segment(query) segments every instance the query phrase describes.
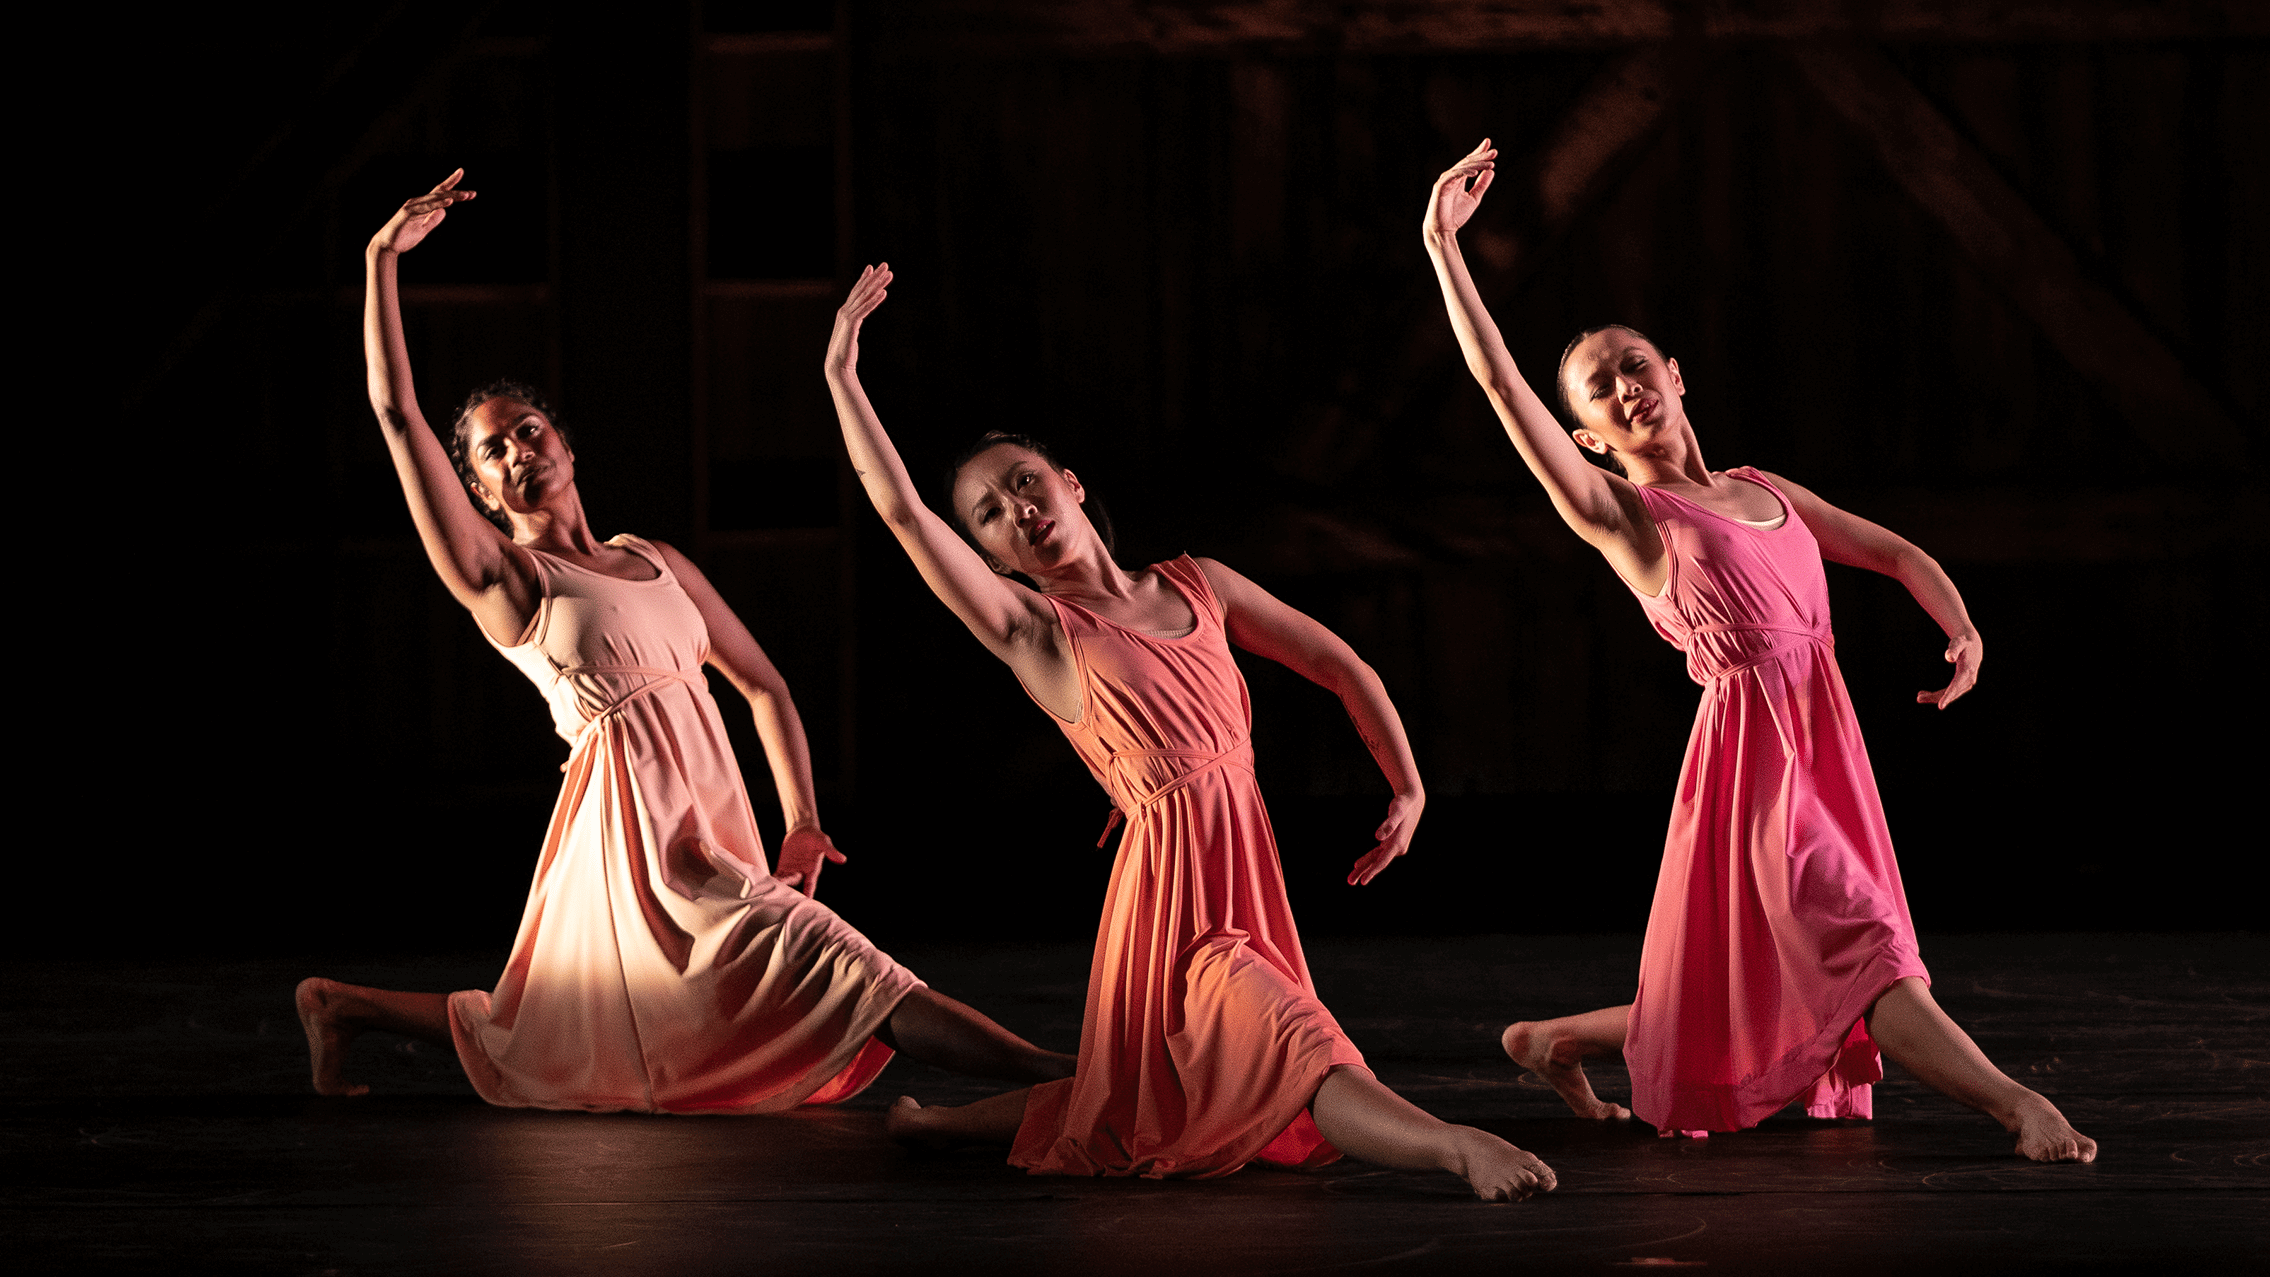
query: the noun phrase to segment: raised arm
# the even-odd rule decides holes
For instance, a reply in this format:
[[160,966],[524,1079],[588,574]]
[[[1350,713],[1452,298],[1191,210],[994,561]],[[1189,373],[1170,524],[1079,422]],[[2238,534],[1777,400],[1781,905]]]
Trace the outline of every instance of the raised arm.
[[1496,152],[1487,140],[1437,179],[1428,203],[1422,231],[1452,324],[1470,371],[1483,388],[1510,439],[1569,527],[1608,556],[1629,580],[1650,576],[1649,563],[1661,554],[1660,542],[1631,484],[1591,464],[1518,369],[1473,282],[1456,238],[1493,182]]
[[846,859],[820,827],[807,737],[786,682],[759,644],[694,563],[670,545],[657,542],[656,546],[705,621],[710,647],[708,664],[717,669],[750,703],[756,728],[776,784],[786,831],[772,870],[785,884],[802,887],[808,896],[816,894],[818,876],[826,863],[843,863]]
[[459,169],[425,195],[407,201],[373,237],[366,250],[365,353],[369,394],[422,542],[443,583],[492,637],[507,643],[515,641],[533,615],[538,589],[532,565],[499,529],[475,509],[445,450],[426,422],[417,403],[399,310],[397,259],[439,226],[453,205],[474,199],[476,192],[456,189],[464,173]]
[[987,648],[1015,667],[1023,664],[1042,635],[1055,633],[1054,617],[1037,594],[996,573],[940,516],[925,506],[856,375],[862,321],[882,303],[893,276],[887,264],[865,268],[837,315],[826,357],[825,371],[850,460],[871,501],[936,595],[961,619]]
[[1283,665],[1336,695],[1389,783],[1393,795],[1386,818],[1373,833],[1378,844],[1357,861],[1346,880],[1352,885],[1365,885],[1407,850],[1425,806],[1425,792],[1402,722],[1380,678],[1343,639],[1321,624],[1279,600],[1251,580],[1211,559],[1197,560],[1225,611],[1224,625],[1232,644]]
[[1956,669],[1945,689],[1918,691],[1916,701],[1945,709],[1974,686],[1983,657],[1983,643],[1953,582],[1932,557],[1892,531],[1827,503],[1811,491],[1775,474],[1767,477],[1787,495],[1798,515],[1817,540],[1825,559],[1883,574],[1901,582],[1950,639],[1943,658]]

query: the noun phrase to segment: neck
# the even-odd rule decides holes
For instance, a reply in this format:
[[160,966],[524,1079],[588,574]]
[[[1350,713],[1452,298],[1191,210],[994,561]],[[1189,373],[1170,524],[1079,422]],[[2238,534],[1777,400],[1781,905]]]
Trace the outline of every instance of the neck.
[[525,514],[515,512],[510,516],[514,527],[513,540],[518,544],[556,554],[591,556],[596,554],[602,544],[591,531],[578,495],[572,487],[540,508]]
[[1106,551],[1099,538],[1092,538],[1081,549],[1058,563],[1031,573],[1040,592],[1047,595],[1072,598],[1130,598],[1135,592],[1136,578],[1118,565]]
[[1682,416],[1675,429],[1650,442],[1644,450],[1617,454],[1631,483],[1641,486],[1688,483],[1705,486],[1709,485],[1709,473],[1691,427]]

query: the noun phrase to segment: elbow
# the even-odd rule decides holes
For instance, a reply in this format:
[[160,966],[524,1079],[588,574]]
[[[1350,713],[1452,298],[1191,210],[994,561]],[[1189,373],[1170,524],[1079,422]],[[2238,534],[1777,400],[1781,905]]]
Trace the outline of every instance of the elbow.
[[1934,558],[1911,543],[1902,540],[1884,556],[1882,563],[1871,565],[1878,572],[1910,584],[1931,580],[1946,575],[1940,565]]
[[792,699],[784,680],[774,678],[769,680],[761,676],[735,676],[729,673],[728,677],[760,720],[769,716],[778,717],[783,707],[792,705]]
[[1511,414],[1518,400],[1518,391],[1527,387],[1518,375],[1508,376],[1505,369],[1494,366],[1486,359],[1475,364],[1475,376],[1483,385],[1490,399],[1503,412]]
[[1345,654],[1343,659],[1331,662],[1320,674],[1316,681],[1343,701],[1352,704],[1373,694],[1385,696],[1385,685],[1374,669],[1351,650]]
[[411,426],[408,416],[391,396],[374,393],[371,397],[372,409],[382,429],[390,436],[398,437],[407,434]]
[[874,503],[878,514],[894,533],[903,536],[914,534],[918,529],[923,508],[917,503],[896,497],[877,499]]

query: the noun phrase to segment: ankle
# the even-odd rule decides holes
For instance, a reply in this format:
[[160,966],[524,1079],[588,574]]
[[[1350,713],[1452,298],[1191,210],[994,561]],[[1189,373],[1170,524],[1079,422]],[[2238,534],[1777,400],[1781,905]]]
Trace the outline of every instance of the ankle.
[[1435,1167],[1471,1182],[1475,1166],[1485,1159],[1490,1146],[1499,1142],[1496,1137],[1473,1127],[1446,1124],[1436,1148]]
[[1985,1107],[1986,1111],[2008,1131],[2016,1134],[2029,1119],[2041,1116],[2060,1117],[2059,1111],[2053,1103],[2040,1094],[2013,1082],[2013,1093],[1997,1098],[1997,1102]]

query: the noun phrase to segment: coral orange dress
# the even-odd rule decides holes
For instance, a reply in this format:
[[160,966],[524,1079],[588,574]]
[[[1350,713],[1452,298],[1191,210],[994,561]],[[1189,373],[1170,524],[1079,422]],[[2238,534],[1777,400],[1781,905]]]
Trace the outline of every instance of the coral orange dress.
[[1033,1087],[1009,1161],[1036,1174],[1212,1177],[1227,1174],[1254,1160],[1313,1166],[1338,1158],[1310,1121],[1306,1107],[1329,1070],[1363,1060],[1315,994],[1287,901],[1271,827],[1251,769],[1250,703],[1223,629],[1221,608],[1199,566],[1187,556],[1154,567],[1187,598],[1198,622],[1191,634],[1169,638],[1129,630],[1074,604],[1052,599],[1076,662],[1084,702],[1080,722],[1058,724],[1127,819],[1094,951],[1075,1077]]
[[511,957],[493,992],[465,991],[450,996],[452,1033],[463,1067],[484,1099],[502,1106],[685,1113],[755,1113],[847,1098],[870,1082],[892,1053],[871,1036],[918,981],[827,908],[771,876],[737,763],[702,670],[710,649],[705,622],[654,546],[627,536],[611,540],[654,565],[655,578],[624,581],[533,550],[543,598],[521,641],[498,649],[541,688],[572,751]]
[[1796,1100],[1817,1117],[1867,1117],[1882,1064],[1861,1017],[1897,978],[1926,978],[1864,742],[1834,656],[1826,583],[1818,544],[1779,490],[1753,469],[1726,472],[1765,487],[1783,502],[1787,517],[1770,531],[1718,514],[1669,492],[1638,488],[1668,551],[1668,579],[1658,597],[1638,596],[1659,633],[1687,654],[1689,673],[1705,690],[1682,766],[1625,1046],[1636,1114],[1666,1133],[1742,1130]]

